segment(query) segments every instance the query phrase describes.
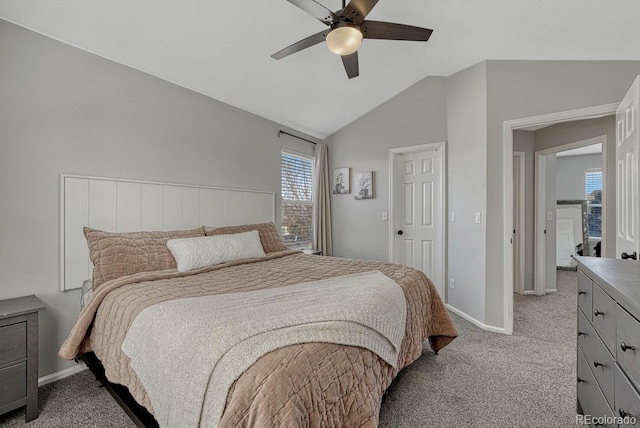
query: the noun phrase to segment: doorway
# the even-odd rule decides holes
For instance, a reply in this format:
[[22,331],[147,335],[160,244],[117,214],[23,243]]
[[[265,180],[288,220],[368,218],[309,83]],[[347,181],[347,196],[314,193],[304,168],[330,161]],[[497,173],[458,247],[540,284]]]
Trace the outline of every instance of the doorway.
[[442,299],[446,302],[445,290],[446,264],[445,239],[446,235],[445,210],[445,181],[446,147],[445,142],[434,143],[393,149],[389,150],[390,202],[389,229],[389,261],[407,265],[421,270],[432,280]]
[[[522,129],[548,126],[554,124],[586,119],[596,118],[614,114],[618,105],[617,103],[598,106],[520,119],[505,121],[503,127],[503,219],[513,219],[513,134],[515,130]],[[503,234],[503,294],[504,332],[508,334],[513,334],[513,289],[514,265],[513,259],[514,255],[513,246],[513,226],[511,221],[504,221]],[[533,275],[540,275],[536,270]],[[536,252],[540,249],[536,246]]]
[[[606,134],[542,150],[536,151],[536,164],[535,253],[535,295],[541,295],[556,292],[556,267],[573,267],[572,256],[576,254],[583,255],[591,255],[597,241],[601,242],[601,252],[606,251],[607,239],[606,235],[607,213],[606,206],[607,202],[607,157],[608,139]],[[598,199],[594,199],[594,192],[588,195],[588,173],[599,169],[600,182]],[[599,227],[592,227],[593,231],[585,236],[585,230],[589,232],[589,215],[591,210],[596,211],[596,204],[599,211]],[[577,209],[578,215],[573,214]],[[558,247],[559,242],[564,245]]]

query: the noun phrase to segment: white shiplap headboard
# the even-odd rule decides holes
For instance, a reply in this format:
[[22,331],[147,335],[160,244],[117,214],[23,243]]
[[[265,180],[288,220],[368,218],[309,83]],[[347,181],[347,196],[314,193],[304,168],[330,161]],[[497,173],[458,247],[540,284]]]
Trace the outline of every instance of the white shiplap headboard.
[[92,265],[89,259],[88,247],[83,232],[85,226],[112,232],[150,231],[190,229],[202,226],[224,226],[275,221],[275,194],[271,192],[155,182],[61,174],[61,263],[60,286],[62,291],[81,288],[83,281],[91,277]]

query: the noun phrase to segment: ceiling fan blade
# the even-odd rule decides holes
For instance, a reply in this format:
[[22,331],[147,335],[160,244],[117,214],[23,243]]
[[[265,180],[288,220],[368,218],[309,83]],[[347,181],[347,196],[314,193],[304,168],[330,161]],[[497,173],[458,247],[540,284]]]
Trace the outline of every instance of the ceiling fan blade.
[[341,16],[348,19],[352,21],[356,24],[360,25],[376,4],[377,4],[378,0],[351,0],[341,13]]
[[366,20],[361,25],[361,29],[364,38],[371,39],[403,40],[418,41],[427,41],[434,30],[424,28],[387,22],[371,21]]
[[359,76],[359,72],[358,55],[357,51],[349,55],[341,56],[344,67],[349,79]]
[[313,0],[286,0],[289,2],[308,13],[317,19],[329,26],[334,22],[338,22],[339,18],[336,14],[319,3]]
[[315,34],[299,41],[279,51],[271,56],[273,58],[278,60],[295,53],[325,41],[327,34],[331,31],[328,29],[326,30]]

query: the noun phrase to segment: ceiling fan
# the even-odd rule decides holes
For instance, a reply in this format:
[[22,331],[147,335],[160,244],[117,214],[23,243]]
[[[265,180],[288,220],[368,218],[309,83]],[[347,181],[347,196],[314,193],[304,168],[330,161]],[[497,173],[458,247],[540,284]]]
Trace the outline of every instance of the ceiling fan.
[[349,79],[359,76],[358,51],[363,39],[407,40],[412,41],[427,41],[434,30],[424,28],[387,22],[364,20],[379,0],[351,0],[347,6],[343,0],[341,10],[333,12],[314,0],[286,0],[311,15],[328,26],[328,29],[308,37],[289,46],[270,56],[278,60],[322,42],[326,40],[328,48],[333,53],[342,57],[342,61]]

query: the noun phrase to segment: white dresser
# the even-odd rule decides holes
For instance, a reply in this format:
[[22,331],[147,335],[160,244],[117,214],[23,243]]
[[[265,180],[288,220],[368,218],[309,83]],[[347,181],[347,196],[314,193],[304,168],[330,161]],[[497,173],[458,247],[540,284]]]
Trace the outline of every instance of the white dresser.
[[577,405],[578,417],[591,426],[621,427],[640,426],[640,263],[632,260],[620,260],[589,257],[577,257],[578,267],[577,374]]

